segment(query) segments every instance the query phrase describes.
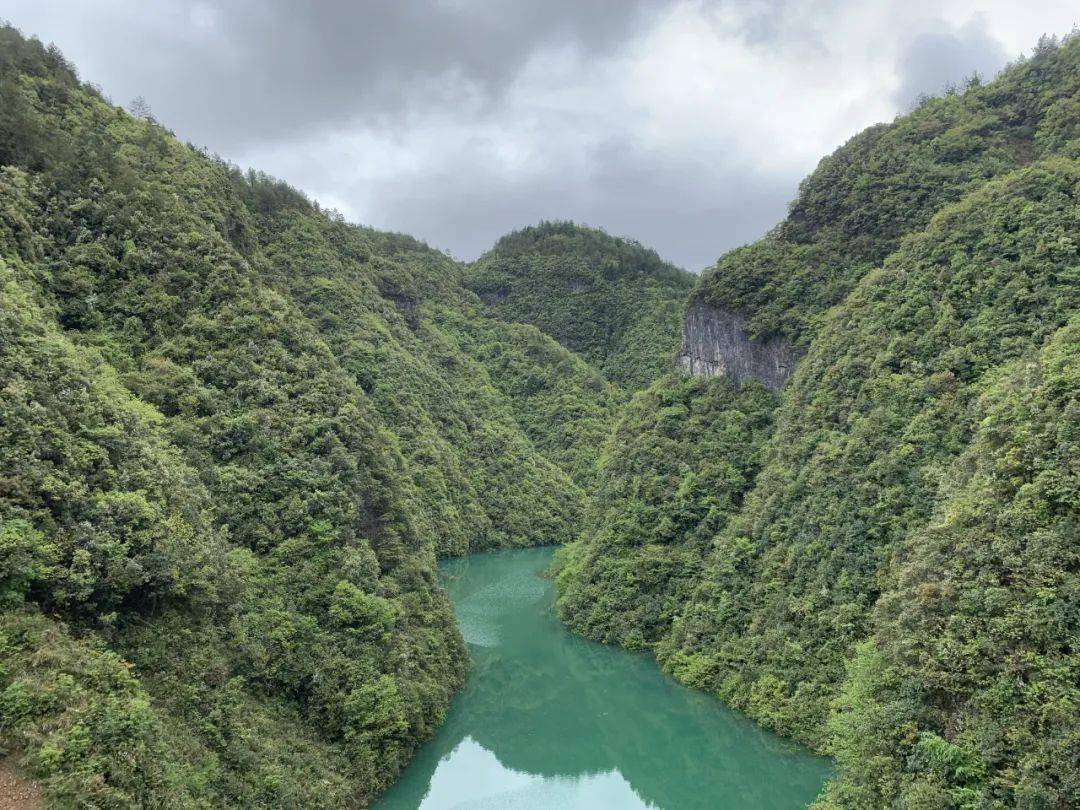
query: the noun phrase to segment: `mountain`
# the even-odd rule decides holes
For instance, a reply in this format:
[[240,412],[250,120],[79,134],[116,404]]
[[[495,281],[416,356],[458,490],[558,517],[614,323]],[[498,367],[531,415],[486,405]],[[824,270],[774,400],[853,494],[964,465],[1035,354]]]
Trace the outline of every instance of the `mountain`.
[[696,277],[661,260],[657,254],[639,244],[567,222],[556,222],[523,229],[507,235],[468,269],[465,284],[479,295],[491,312],[501,319],[533,324],[601,370],[610,381],[629,390],[642,389],[668,368],[680,326],[685,301]]
[[435,556],[486,548],[566,541],[577,535],[598,452],[623,397],[598,371],[534,327],[491,318],[480,299],[460,283],[464,268],[414,239],[349,225],[287,186],[254,172],[245,173],[181,143],[154,121],[134,118],[82,83],[59,53],[6,27],[0,31],[0,483],[0,597],[0,737],[5,750],[17,751],[54,804],[106,806],[357,806],[381,791],[434,729],[465,674],[466,655],[446,598],[434,579]]
[[690,599],[696,576],[716,534],[739,505],[758,473],[760,449],[772,430],[775,395],[754,381],[741,388],[671,372],[634,396],[625,409],[600,457],[600,472],[580,541],[562,552],[557,561],[560,617],[572,628],[593,639],[638,649],[656,644],[670,629],[672,622]]
[[678,364],[701,379],[691,384],[674,375],[659,379],[631,404],[602,463],[598,492],[616,493],[622,503],[593,507],[582,538],[562,553],[559,610],[572,627],[594,638],[654,648],[664,667],[687,683],[707,689],[759,722],[835,755],[842,767],[820,804],[830,807],[1068,807],[1080,800],[1071,762],[1078,755],[1077,548],[1080,500],[1073,456],[1080,256],[1080,40],[1046,42],[991,83],[927,101],[910,114],[863,132],[824,161],[803,184],[787,219],[762,241],[728,254],[702,276],[688,307]]
[[1077,134],[1076,79],[1071,45],[1062,53],[1047,39],[1037,48],[1034,57],[1005,70],[996,80],[983,86],[975,77],[965,91],[925,99],[917,109],[893,122],[869,127],[825,159],[803,183],[786,219],[766,238],[727,254],[704,274],[692,297],[699,305],[738,311],[747,318],[747,335],[758,340],[779,335],[799,346],[807,346],[825,310],[841,302],[863,276],[883,263],[907,235],[923,230],[943,207],[961,200],[988,180],[1026,166],[1039,157],[1062,152]]
[[832,724],[832,749],[841,764],[842,778],[830,787],[829,802],[841,806],[884,804],[909,795],[942,805],[1013,801],[1020,806],[1069,806],[1080,793],[1076,769],[1076,621],[1078,554],[1077,504],[1080,497],[1080,321],[1075,316],[1038,351],[1003,368],[975,404],[976,432],[968,447],[945,474],[935,516],[900,548],[888,588],[874,612],[874,638],[856,648]]
[[558,543],[558,613],[576,632],[654,653],[670,673],[837,760],[820,807],[1072,807],[1079,804],[1080,469],[1077,465],[1080,378],[1080,38],[1046,42],[989,84],[974,83],[860,134],[823,161],[803,184],[786,220],[762,240],[724,256],[697,281],[637,244],[568,223],[547,223],[512,234],[467,266],[409,237],[351,225],[284,184],[185,146],[153,120],[128,115],[79,78],[58,52],[3,26],[0,46],[0,740],[58,807],[363,806],[384,789],[437,726],[466,673],[466,650],[434,571],[437,558],[484,549]]

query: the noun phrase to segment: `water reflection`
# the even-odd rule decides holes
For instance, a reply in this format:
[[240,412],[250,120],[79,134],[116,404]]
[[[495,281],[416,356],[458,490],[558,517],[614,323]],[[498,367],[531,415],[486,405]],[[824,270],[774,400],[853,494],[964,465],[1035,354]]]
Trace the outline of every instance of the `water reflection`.
[[424,808],[692,808],[802,808],[816,796],[829,771],[827,763],[764,731],[705,695],[679,686],[662,675],[650,657],[588,642],[566,632],[551,612],[552,586],[537,575],[551,562],[549,548],[471,556],[445,564],[442,570],[473,660],[469,683],[453,704],[438,736],[420,751],[401,779],[376,806],[381,810]]
[[[439,762],[431,778],[427,794],[420,804],[420,810],[445,810],[449,808],[523,808],[564,807],[623,808],[631,810],[655,807],[642,802],[625,779],[617,771],[573,776],[541,776],[513,770],[504,766],[497,757],[470,737],[466,737],[453,751]],[[466,773],[469,779],[461,779]]]

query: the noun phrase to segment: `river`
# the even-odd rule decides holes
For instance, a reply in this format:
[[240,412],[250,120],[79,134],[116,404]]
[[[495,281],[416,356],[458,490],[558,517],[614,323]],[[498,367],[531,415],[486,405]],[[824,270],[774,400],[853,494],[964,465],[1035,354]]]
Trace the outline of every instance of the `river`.
[[681,686],[662,674],[651,656],[590,642],[569,633],[553,615],[553,584],[541,575],[551,562],[552,548],[477,554],[443,563],[441,571],[473,663],[465,689],[454,699],[438,735],[421,749],[399,780],[375,805],[375,810],[518,810],[612,810],[706,808],[785,810],[805,807],[818,793],[830,772],[830,762],[763,730],[704,693]]

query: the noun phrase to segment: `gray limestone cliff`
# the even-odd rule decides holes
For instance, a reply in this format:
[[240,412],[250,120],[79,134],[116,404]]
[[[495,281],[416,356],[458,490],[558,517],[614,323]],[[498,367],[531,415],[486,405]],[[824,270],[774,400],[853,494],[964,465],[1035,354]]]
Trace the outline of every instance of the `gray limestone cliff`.
[[737,383],[750,378],[758,380],[774,391],[778,391],[790,376],[800,355],[799,351],[779,337],[758,341],[750,339],[744,331],[745,318],[737,312],[716,308],[700,302],[690,304],[684,321],[682,345],[676,362],[679,368],[690,375],[710,377],[725,377]]

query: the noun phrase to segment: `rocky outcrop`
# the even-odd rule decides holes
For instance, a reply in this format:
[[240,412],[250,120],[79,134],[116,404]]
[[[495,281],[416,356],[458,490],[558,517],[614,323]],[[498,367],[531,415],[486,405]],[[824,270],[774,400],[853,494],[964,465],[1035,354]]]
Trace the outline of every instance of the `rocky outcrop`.
[[707,377],[725,377],[738,384],[746,379],[757,379],[773,391],[778,391],[790,376],[800,355],[799,351],[778,336],[760,342],[749,338],[744,329],[745,317],[737,312],[718,308],[699,302],[690,305],[684,321],[682,346],[677,359],[677,366],[688,374]]

